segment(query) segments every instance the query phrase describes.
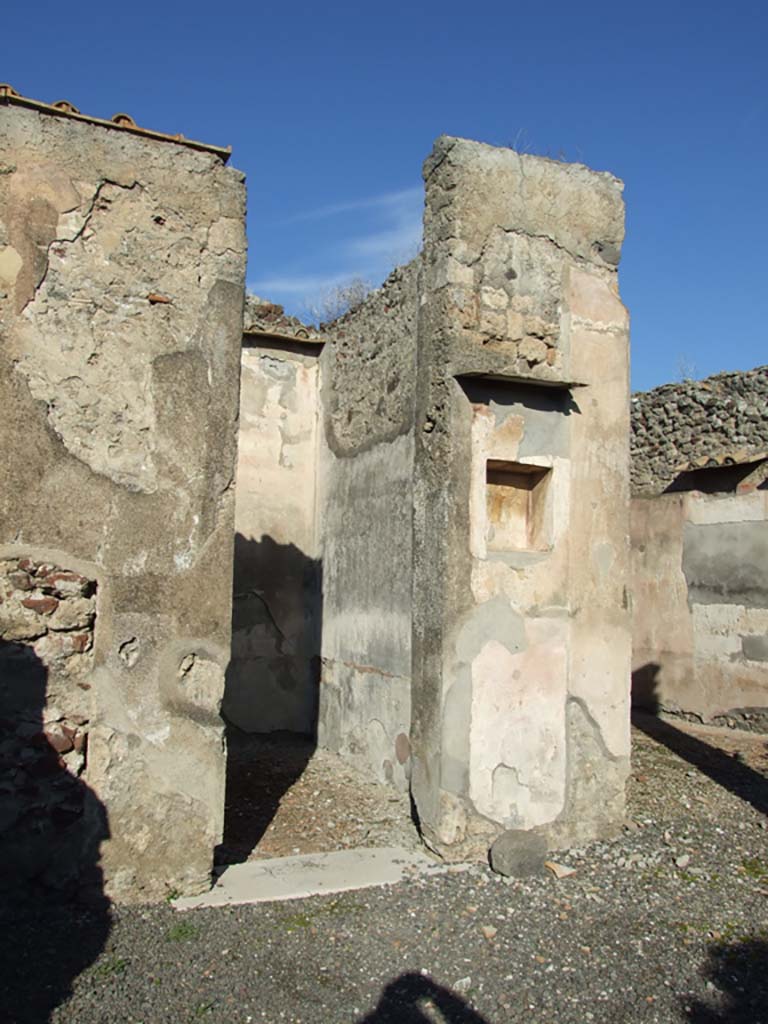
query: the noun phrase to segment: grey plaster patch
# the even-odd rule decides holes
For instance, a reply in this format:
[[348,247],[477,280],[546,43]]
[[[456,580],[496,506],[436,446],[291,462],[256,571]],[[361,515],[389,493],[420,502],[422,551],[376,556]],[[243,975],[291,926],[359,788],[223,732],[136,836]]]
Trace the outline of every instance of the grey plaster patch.
[[260,361],[263,372],[268,376],[276,380],[284,382],[295,378],[295,367],[289,360],[280,358],[265,354],[260,357]]
[[615,551],[612,544],[604,543],[597,546],[593,553],[594,561],[600,573],[603,575],[607,574],[614,562],[616,557]]
[[743,657],[753,661],[768,661],[768,635],[741,635]]
[[513,654],[526,647],[524,618],[511,607],[509,600],[499,596],[480,605],[469,614],[459,632],[456,641],[456,653],[460,662],[470,663],[489,640],[498,640]]
[[521,417],[525,425],[519,448],[519,457],[535,457],[544,453],[557,457],[567,457],[569,452],[567,417],[577,412],[578,408],[569,391],[561,389],[545,388],[540,385],[506,381],[492,381],[468,377],[464,377],[460,382],[471,403],[488,405],[494,415],[496,425],[500,426],[511,416]]
[[535,551],[507,551],[503,552],[495,551],[489,551],[487,554],[487,560],[491,562],[499,562],[504,564],[513,569],[526,569],[547,559],[552,554],[548,551],[537,552]]
[[764,569],[768,562],[768,522],[760,521],[702,524],[686,523],[684,529],[682,567],[688,586],[688,604],[737,604],[753,608],[768,607],[768,578]]

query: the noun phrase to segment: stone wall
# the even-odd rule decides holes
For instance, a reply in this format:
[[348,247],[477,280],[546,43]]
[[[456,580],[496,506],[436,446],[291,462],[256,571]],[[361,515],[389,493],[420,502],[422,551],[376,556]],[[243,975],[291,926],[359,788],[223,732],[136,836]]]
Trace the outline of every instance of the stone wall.
[[768,681],[765,674],[768,652],[768,494],[764,465],[763,479],[748,490],[707,494],[694,489],[650,497],[635,497],[632,502],[633,597],[633,703],[648,710],[692,718],[706,723],[734,725],[765,730],[768,726]]
[[621,819],[628,754],[629,631],[626,588],[628,484],[627,316],[617,292],[616,270],[623,233],[621,186],[612,176],[446,137],[426,163],[425,247],[419,258],[393,275],[357,309],[330,326],[321,365],[324,432],[319,477],[323,568],[323,663],[319,716],[319,741],[403,788],[409,785],[426,841],[448,858],[483,857],[501,835],[509,850],[533,836],[545,847],[611,831]]
[[[171,889],[193,891],[206,886],[223,819],[224,755],[219,711],[230,644],[233,490],[245,254],[243,176],[226,167],[220,151],[142,135],[139,131],[12,101],[0,106],[0,383],[0,557],[3,567],[4,698],[14,705],[14,675],[35,679],[35,707],[25,710],[91,806],[102,807],[103,823],[82,838],[93,855],[79,864],[84,875],[97,866],[92,838],[104,839],[100,863],[109,893],[121,898],[158,898]],[[87,762],[71,757],[75,749],[87,727]]]
[[321,362],[323,378],[323,444],[320,463],[323,577],[322,673],[319,714],[319,743],[354,759],[377,776],[405,789],[408,783],[411,680],[412,494],[414,387],[416,372],[419,260],[397,270],[360,307],[326,328],[327,344]]
[[768,367],[764,366],[748,372],[722,373],[702,380],[663,385],[650,391],[633,395],[631,409],[632,488],[634,494],[658,493],[669,486],[684,466],[703,465],[722,456],[743,463],[751,455],[768,452]]
[[84,786],[77,784],[86,767],[96,607],[96,581],[53,564],[17,557],[0,561],[0,821],[4,865],[0,887],[18,892],[41,880],[53,885],[78,887],[78,863],[87,862],[89,846],[101,840],[99,815],[89,815]]
[[423,282],[420,307],[415,459],[412,787],[419,817],[428,840],[448,857],[477,856],[495,839],[493,862],[503,868],[511,851],[535,834],[543,845],[562,844],[612,830],[621,819],[628,760],[629,627],[626,596],[628,477],[628,323],[618,294],[616,271],[623,234],[621,183],[608,174],[444,137],[425,165],[426,199]]
[[708,722],[764,729],[768,726],[768,687],[765,670],[768,645],[768,460],[759,457],[768,450],[768,367],[744,373],[720,374],[702,381],[665,386],[633,397],[633,485],[636,492],[632,500],[633,638],[633,703],[646,709]]

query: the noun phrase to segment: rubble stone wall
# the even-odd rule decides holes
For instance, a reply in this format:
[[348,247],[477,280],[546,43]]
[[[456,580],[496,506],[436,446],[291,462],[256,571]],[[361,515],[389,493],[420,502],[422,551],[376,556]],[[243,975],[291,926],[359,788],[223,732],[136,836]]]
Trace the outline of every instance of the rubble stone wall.
[[0,825],[4,835],[2,884],[18,892],[40,878],[61,888],[77,882],[76,866],[97,834],[98,818],[90,822],[84,787],[77,784],[86,767],[96,603],[96,582],[60,566],[19,557],[0,561],[0,811]]
[[751,454],[768,452],[768,365],[747,372],[721,373],[702,380],[669,384],[631,396],[631,445],[632,489],[634,494],[660,493],[676,478],[681,466],[699,462],[703,464],[719,456],[736,456],[739,461],[745,461]]
[[358,308],[326,328],[327,345],[322,358],[323,435],[320,464],[320,505],[323,567],[322,660],[318,732],[319,743],[358,762],[377,777],[403,788],[408,786],[411,677],[412,496],[414,391],[420,263],[419,259],[398,270]]
[[[109,894],[126,899],[157,899],[171,889],[190,892],[206,887],[223,820],[224,760],[220,708],[230,644],[233,490],[245,257],[243,180],[217,153],[13,104],[0,106],[0,439],[0,557],[3,569],[3,676],[34,677],[40,731],[67,734],[78,716],[88,725],[87,762],[76,783],[104,813],[100,862]],[[63,594],[69,584],[87,588],[80,595]]]

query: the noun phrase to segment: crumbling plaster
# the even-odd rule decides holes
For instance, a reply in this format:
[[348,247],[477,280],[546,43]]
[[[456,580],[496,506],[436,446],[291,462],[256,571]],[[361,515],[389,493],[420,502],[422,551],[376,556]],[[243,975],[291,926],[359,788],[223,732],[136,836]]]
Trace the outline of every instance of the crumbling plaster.
[[[233,534],[237,515],[234,639],[224,712],[247,729],[317,730],[319,742],[411,794],[425,840],[448,860],[491,855],[496,867],[508,870],[507,853],[531,840],[555,847],[609,832],[621,822],[629,749],[627,318],[615,279],[623,234],[622,184],[610,175],[452,138],[441,138],[425,164],[424,251],[360,306],[324,330],[324,344],[269,302],[247,305],[243,385],[237,514],[233,487],[243,306],[244,204],[243,176],[225,167],[220,153],[15,106],[0,107],[3,164],[0,170],[0,435],[11,454],[0,477],[0,553],[9,583],[0,621],[10,644],[38,642],[30,616],[59,615],[50,602],[29,607],[16,594],[22,561],[82,577],[89,589],[87,689],[63,696],[61,719],[77,712],[88,727],[81,774],[109,817],[101,855],[109,893],[124,898],[157,898],[172,888],[189,893],[206,885],[224,814],[224,751],[220,711],[230,650]],[[50,597],[33,569],[35,601]]]
[[206,886],[223,816],[224,756],[219,708],[229,656],[234,472],[245,250],[243,178],[213,153],[15,105],[0,106],[0,431],[6,456],[0,470],[0,553],[4,559],[28,558],[84,574],[98,585],[89,696],[87,762],[83,778],[107,810],[110,838],[102,846],[102,864],[109,893],[120,898],[158,898],[170,889],[193,891]]
[[[612,176],[445,137],[425,164],[426,197],[424,251],[354,311],[330,327],[323,361],[325,425],[323,531],[324,584],[323,677],[320,692],[320,740],[389,778],[410,784],[424,837],[446,857],[482,856],[502,831],[546,829],[548,844],[610,831],[621,818],[628,759],[629,626],[626,594],[628,471],[627,317],[615,284],[624,221],[620,184]],[[494,551],[487,545],[486,470],[489,460],[532,466],[548,480],[538,515],[547,538],[542,550]]]

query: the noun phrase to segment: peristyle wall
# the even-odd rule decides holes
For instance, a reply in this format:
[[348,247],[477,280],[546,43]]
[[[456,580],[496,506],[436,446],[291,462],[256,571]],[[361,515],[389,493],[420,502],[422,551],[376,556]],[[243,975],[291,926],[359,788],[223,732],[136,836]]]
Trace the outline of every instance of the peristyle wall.
[[763,367],[744,373],[721,374],[706,380],[667,385],[633,397],[632,428],[633,460],[632,539],[633,640],[633,703],[642,708],[701,721],[764,730],[768,727],[768,469],[768,420],[765,415],[768,371]]

